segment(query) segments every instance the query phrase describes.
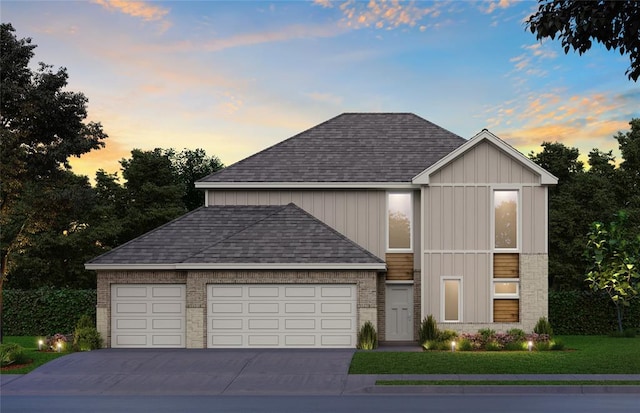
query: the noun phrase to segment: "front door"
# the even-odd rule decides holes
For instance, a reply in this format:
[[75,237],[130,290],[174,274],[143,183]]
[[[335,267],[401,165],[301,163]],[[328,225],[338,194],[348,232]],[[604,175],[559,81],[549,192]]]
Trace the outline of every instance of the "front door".
[[385,307],[386,317],[386,340],[391,341],[411,341],[414,339],[413,334],[413,285],[393,284],[388,284],[386,287]]

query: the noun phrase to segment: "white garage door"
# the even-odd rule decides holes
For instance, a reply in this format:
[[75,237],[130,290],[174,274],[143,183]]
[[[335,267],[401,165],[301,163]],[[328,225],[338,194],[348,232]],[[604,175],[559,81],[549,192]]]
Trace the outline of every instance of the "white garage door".
[[356,285],[314,285],[306,284],[284,285],[263,285],[208,285],[207,292],[208,309],[207,314],[207,323],[208,347],[356,347]]
[[111,295],[112,299],[111,314],[112,318],[111,341],[111,347],[142,348],[157,347],[185,347],[185,285],[166,284],[144,285],[121,284],[112,286]]

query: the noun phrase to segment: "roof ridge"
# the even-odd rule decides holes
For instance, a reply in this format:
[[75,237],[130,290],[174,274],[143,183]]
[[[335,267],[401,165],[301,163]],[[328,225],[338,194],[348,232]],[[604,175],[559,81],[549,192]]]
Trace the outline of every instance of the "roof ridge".
[[204,251],[222,243],[226,241],[230,238],[237,235],[254,226],[259,223],[283,210],[287,206],[265,205],[228,205],[231,207],[251,207],[274,208],[274,212],[263,217],[255,221],[241,229],[203,248],[183,258],[180,262],[183,262],[199,254]]

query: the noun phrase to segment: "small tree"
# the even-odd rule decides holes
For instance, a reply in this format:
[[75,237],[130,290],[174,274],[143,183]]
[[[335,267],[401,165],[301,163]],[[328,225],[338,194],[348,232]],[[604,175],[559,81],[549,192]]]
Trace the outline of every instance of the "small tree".
[[614,303],[617,312],[618,330],[623,331],[622,323],[624,311],[624,307],[628,307],[631,301],[638,297],[640,289],[640,234],[636,233],[628,235],[627,214],[622,211],[617,214],[615,221],[608,226],[600,222],[594,222],[589,233],[585,254],[592,264],[592,268],[587,275],[586,280],[594,291],[604,290]]

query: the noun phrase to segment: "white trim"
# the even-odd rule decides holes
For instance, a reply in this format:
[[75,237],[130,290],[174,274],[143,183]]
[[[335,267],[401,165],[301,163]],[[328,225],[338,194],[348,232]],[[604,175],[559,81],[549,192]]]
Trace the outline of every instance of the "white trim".
[[493,252],[493,250],[424,250],[423,253],[428,254],[488,254]]
[[[413,191],[387,191],[385,198],[385,239],[385,248],[386,253],[413,253],[414,251],[413,245],[414,231],[414,196]],[[409,217],[410,231],[410,248],[390,248],[389,245],[389,194],[409,194],[409,204],[411,209]]]
[[[445,323],[463,323],[463,278],[460,276],[441,276],[440,287],[440,322]],[[445,290],[444,285],[445,281],[452,281],[450,280],[459,281],[458,292],[458,320],[445,320]]]
[[386,263],[369,264],[347,263],[310,263],[306,264],[288,263],[192,263],[156,264],[93,264],[89,263],[85,265],[85,269],[90,270],[236,270],[270,270],[274,269],[289,270],[295,270],[299,269],[310,270],[386,270]]
[[[426,317],[425,313],[426,309],[426,298],[430,296],[430,288],[425,282],[426,273],[425,264],[425,254],[423,251],[420,258],[421,267],[420,270],[420,289],[422,290],[419,295],[420,299],[420,320],[422,320]],[[419,227],[421,243],[419,247],[424,248],[425,244],[426,223],[425,222],[425,200],[426,196],[425,191],[425,186],[421,186],[420,193],[420,229]]]
[[410,182],[201,182],[195,182],[195,189],[335,189],[379,189],[384,190],[388,189],[405,190],[411,190],[418,189],[420,185],[416,185]]
[[[520,280],[517,278],[494,278],[492,288],[492,299],[520,299]],[[501,283],[508,284],[514,284],[516,287],[516,293],[496,293],[495,290],[496,285]]]
[[[549,209],[548,188],[544,188],[545,207],[544,208],[544,238],[545,242],[544,247],[544,253],[547,254],[549,253],[548,249],[549,239]],[[535,197],[535,192],[534,195]]]
[[431,175],[464,153],[471,149],[484,140],[487,140],[508,154],[522,165],[532,170],[540,175],[540,181],[541,185],[557,185],[558,179],[554,176],[495,135],[485,129],[462,145],[442,158],[431,166],[414,177],[411,181],[415,184],[429,185]]
[[412,280],[385,280],[385,285],[414,285],[414,281]]

